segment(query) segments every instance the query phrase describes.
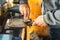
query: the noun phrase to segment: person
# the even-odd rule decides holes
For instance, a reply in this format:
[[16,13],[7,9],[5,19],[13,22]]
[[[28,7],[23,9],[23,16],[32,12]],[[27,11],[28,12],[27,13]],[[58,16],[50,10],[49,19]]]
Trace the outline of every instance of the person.
[[[60,40],[60,0],[43,0],[42,5],[42,14],[44,14],[36,18],[36,20],[32,23],[39,26],[41,25],[45,26],[49,25],[50,27],[50,40]],[[29,14],[29,7],[27,3],[27,0],[21,0],[20,3],[21,3],[20,7],[20,9],[21,7],[20,12],[25,15],[24,13],[28,12],[27,13],[26,15]],[[26,10],[21,9],[24,8]],[[26,6],[27,6],[27,7],[26,8]],[[28,10],[28,11],[27,12],[27,10]]]
[[[24,15],[24,18],[28,19],[30,10],[28,9],[30,9],[28,4],[28,0],[20,0],[20,9],[19,9],[22,15]],[[35,21],[33,24],[37,24],[40,25],[40,23],[37,23],[41,20],[42,22],[44,23],[42,24],[46,26],[48,24],[45,24],[45,22],[42,21],[43,19],[43,17],[44,16],[39,16]],[[40,19],[40,20],[38,20],[37,22],[37,19]],[[41,17],[41,19],[39,18]]]
[[43,10],[43,14],[44,18],[43,18],[46,24],[48,24],[50,27],[50,40],[60,40],[60,0],[43,0],[43,5],[42,6]]

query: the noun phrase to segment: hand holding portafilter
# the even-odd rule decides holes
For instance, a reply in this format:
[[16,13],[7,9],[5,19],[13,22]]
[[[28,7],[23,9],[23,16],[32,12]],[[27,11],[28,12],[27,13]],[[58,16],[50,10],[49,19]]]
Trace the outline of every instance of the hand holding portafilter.
[[45,26],[46,28],[47,24],[44,22],[43,15],[39,16],[38,16],[33,23],[33,25],[42,26],[42,27]]
[[28,20],[29,16],[29,14],[30,10],[28,5],[26,4],[20,4],[20,8],[19,9],[22,15],[24,15],[24,20]]
[[24,22],[25,24],[30,26],[31,24],[32,26],[32,22],[33,21],[29,20],[29,16],[30,10],[28,5],[26,4],[20,4],[20,8],[19,9],[22,15],[24,15]]

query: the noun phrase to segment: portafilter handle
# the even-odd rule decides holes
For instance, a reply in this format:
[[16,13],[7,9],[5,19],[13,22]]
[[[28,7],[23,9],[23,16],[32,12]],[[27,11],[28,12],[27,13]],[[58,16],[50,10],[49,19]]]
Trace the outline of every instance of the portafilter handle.
[[24,23],[28,26],[32,26],[32,22],[33,23],[31,19],[27,19],[29,20],[24,20]]

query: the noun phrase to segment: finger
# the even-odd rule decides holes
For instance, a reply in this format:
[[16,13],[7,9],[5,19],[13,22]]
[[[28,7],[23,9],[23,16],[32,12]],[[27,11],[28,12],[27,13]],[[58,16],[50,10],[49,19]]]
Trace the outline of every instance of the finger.
[[29,16],[29,8],[26,8],[26,17],[28,20]]
[[24,8],[24,19],[26,19],[27,10],[28,9]]
[[34,21],[32,25],[38,26]]
[[30,9],[28,8],[27,7],[28,18],[29,18]]
[[41,24],[40,20],[38,19],[36,19],[33,24],[36,25],[40,26]]
[[36,23],[34,21],[32,25],[35,25]]
[[36,20],[34,20],[33,24],[36,25],[38,24],[37,18]]
[[29,14],[28,11],[29,11],[28,8],[24,8],[24,18],[27,19],[28,19]]

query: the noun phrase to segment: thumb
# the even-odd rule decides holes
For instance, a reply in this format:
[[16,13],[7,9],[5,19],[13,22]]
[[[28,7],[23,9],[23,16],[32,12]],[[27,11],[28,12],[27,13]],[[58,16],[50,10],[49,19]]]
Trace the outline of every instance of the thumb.
[[36,23],[34,21],[32,25],[36,25]]

